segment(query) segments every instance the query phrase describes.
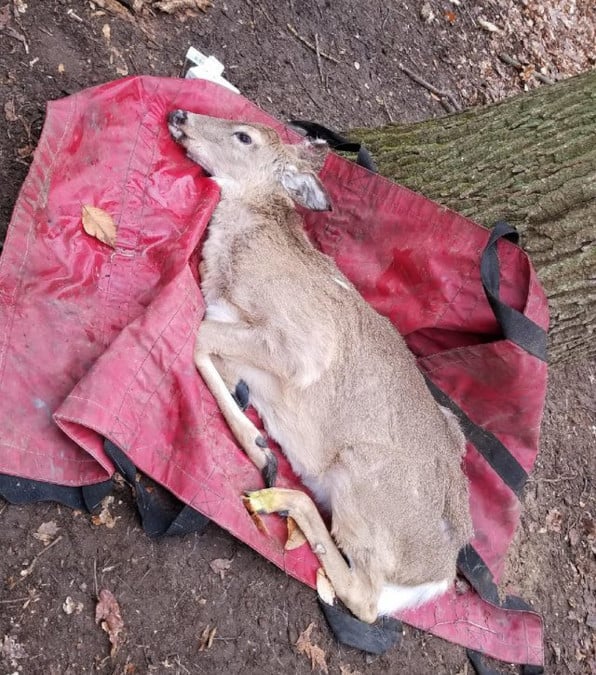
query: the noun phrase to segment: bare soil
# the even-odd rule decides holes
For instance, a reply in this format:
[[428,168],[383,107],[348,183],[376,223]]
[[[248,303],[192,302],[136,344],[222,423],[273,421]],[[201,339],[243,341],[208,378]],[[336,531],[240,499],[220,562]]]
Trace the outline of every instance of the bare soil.
[[[309,118],[339,129],[421,119],[445,114],[445,104],[462,106],[489,102],[541,83],[533,76],[538,72],[554,79],[594,65],[594,9],[590,2],[501,3],[482,1],[400,3],[311,0],[216,0],[205,12],[181,10],[170,16],[143,0],[0,0],[0,237],[2,241],[44,119],[45,102],[127,74],[180,75],[185,50],[191,44],[225,62],[227,76],[248,97],[279,118]],[[405,626],[402,646],[378,658],[336,645],[323,620],[314,594],[212,524],[204,534],[153,541],[142,532],[127,487],[118,488],[112,510],[114,527],[93,523],[89,515],[50,504],[11,506],[0,501],[0,673],[38,674],[121,673],[311,673],[311,661],[294,646],[300,634],[314,621],[311,642],[323,650],[330,673],[471,673],[462,649]],[[503,587],[533,603],[545,618],[547,673],[596,673],[594,630],[596,624],[594,450],[596,442],[596,362],[553,368],[546,405],[541,453],[524,497],[524,513]],[[99,588],[110,588],[120,605],[126,633],[124,645],[111,657],[107,636],[95,622],[96,597]],[[59,526],[48,549],[32,534],[50,520]],[[412,81],[399,67],[400,62],[450,97],[443,97]],[[502,50],[522,62],[520,72],[498,60]],[[228,568],[215,573],[209,563],[223,559],[231,562]],[[498,32],[479,26],[478,18],[496,25]],[[210,646],[200,639],[216,628]],[[33,563],[30,574],[20,573]]]

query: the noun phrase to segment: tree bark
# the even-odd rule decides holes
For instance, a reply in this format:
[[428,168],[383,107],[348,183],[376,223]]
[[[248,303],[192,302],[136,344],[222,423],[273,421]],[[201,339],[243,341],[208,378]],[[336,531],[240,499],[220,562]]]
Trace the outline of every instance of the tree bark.
[[487,226],[503,218],[519,230],[523,247],[528,251],[549,299],[551,318],[549,358],[551,362],[592,357],[596,352],[596,69],[582,75],[513,98],[498,104],[412,125],[393,124],[377,129],[355,129],[349,134],[366,144],[378,164],[380,173]]

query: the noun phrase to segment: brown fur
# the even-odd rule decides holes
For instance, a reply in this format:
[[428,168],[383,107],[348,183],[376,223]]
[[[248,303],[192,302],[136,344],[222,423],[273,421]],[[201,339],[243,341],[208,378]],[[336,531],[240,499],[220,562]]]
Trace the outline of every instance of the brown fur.
[[[278,441],[292,465],[331,516],[333,539],[350,560],[349,568],[342,559],[307,496],[277,490],[256,492],[253,507],[266,511],[287,510],[294,517],[320,559],[339,597],[361,618],[371,622],[377,615],[377,599],[386,584],[410,586],[454,578],[457,553],[471,535],[467,482],[460,468],[465,440],[454,417],[436,405],[403,340],[387,319],[374,311],[328,257],[316,250],[305,236],[289,195],[306,206],[325,209],[327,197],[310,167],[321,160],[321,148],[285,146],[271,129],[189,114],[169,117],[172,134],[187,149],[188,155],[212,173],[221,186],[221,200],[212,217],[201,266],[201,286],[209,309],[197,336],[196,362],[242,446],[261,469],[268,463],[268,452],[254,445],[258,432],[233,405],[218,377],[232,390],[240,377],[249,385],[251,401],[261,414],[269,434]],[[238,133],[250,134],[251,144],[240,143]]]

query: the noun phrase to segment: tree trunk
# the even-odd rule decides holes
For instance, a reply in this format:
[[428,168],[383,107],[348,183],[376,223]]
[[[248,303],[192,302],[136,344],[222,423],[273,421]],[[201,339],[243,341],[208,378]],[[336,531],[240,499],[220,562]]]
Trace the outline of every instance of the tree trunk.
[[596,70],[581,75],[513,98],[498,104],[412,125],[392,124],[382,128],[353,130],[349,135],[364,142],[372,153],[382,174],[485,225],[504,219],[519,229],[522,244],[529,253],[549,298],[551,320],[549,356],[553,362],[596,355]]

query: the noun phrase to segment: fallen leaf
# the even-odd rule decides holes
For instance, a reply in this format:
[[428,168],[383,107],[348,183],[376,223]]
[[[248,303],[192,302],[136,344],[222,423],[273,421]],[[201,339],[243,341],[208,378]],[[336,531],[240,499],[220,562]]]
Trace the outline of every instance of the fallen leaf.
[[318,667],[323,673],[328,673],[328,667],[326,661],[326,655],[322,648],[311,643],[310,639],[312,631],[316,625],[312,621],[307,628],[301,633],[295,645],[298,652],[306,655],[311,661],[311,671]]
[[171,14],[191,10],[198,10],[204,13],[213,5],[211,0],[160,0],[153,3],[153,7],[165,13]]
[[484,19],[478,18],[478,23],[483,29],[489,32],[497,33],[501,33],[503,31],[493,23]]
[[43,542],[44,545],[48,545],[55,537],[58,530],[59,529],[55,521],[48,521],[40,525],[36,532],[33,533],[33,537]]
[[454,24],[457,18],[457,16],[455,12],[448,10],[444,12],[444,15],[445,19],[452,25]]
[[547,513],[545,520],[547,531],[559,533],[561,532],[562,519],[562,515],[558,509],[554,508]]
[[70,596],[67,596],[62,606],[63,611],[68,615],[75,613],[80,614],[83,609],[83,603],[79,602],[75,602]]
[[64,74],[65,71],[65,67],[63,63],[59,63],[59,64],[57,68],[59,74]]
[[16,115],[16,111],[14,101],[11,99],[4,104],[4,111],[5,117],[8,122],[14,122],[18,120],[18,116]]
[[221,580],[223,581],[226,572],[230,567],[232,563],[233,559],[222,559],[216,559],[210,562],[209,565],[213,572],[220,575]]
[[108,634],[111,645],[111,656],[115,655],[123,643],[122,631],[124,626],[118,602],[112,592],[106,589],[102,589],[99,594],[99,598],[96,608],[96,623],[100,623],[103,630]]
[[89,205],[83,205],[82,210],[82,222],[85,232],[113,248],[115,247],[116,239],[116,226],[110,214],[100,208]]
[[91,517],[92,523],[97,526],[103,525],[109,529],[113,529],[116,524],[118,518],[113,516],[109,510],[114,501],[114,497],[110,495],[102,499],[100,513]]
[[207,625],[204,630],[203,630],[199,639],[198,650],[201,652],[211,648],[214,639],[216,634],[217,629],[215,626],[211,629],[209,625]]
[[106,23],[106,24],[103,25],[102,29],[102,33],[109,46],[109,44],[111,40],[111,29],[110,25]]

